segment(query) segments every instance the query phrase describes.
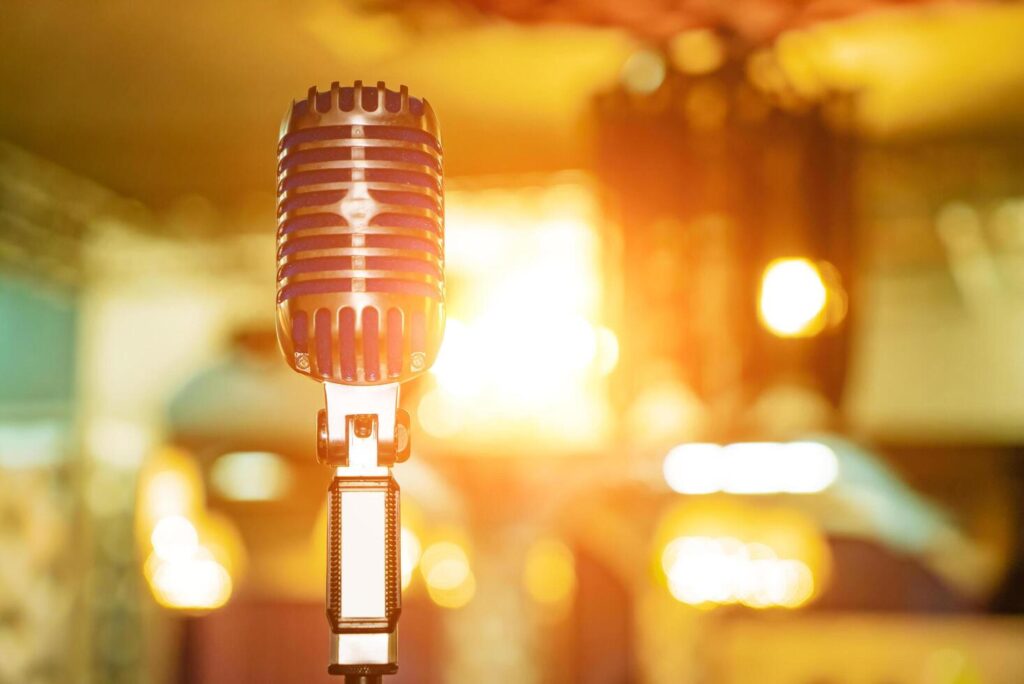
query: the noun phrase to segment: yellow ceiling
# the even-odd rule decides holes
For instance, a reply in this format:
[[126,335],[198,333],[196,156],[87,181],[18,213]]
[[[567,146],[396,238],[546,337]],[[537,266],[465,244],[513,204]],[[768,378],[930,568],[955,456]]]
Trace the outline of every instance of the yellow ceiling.
[[453,175],[573,167],[583,164],[584,139],[577,124],[592,92],[610,86],[632,48],[632,40],[617,31],[568,27],[533,28],[481,20],[441,9],[403,17],[354,10],[344,2],[313,0],[301,2],[182,1],[174,3],[67,3],[56,0],[25,0],[6,3],[0,33],[0,136],[103,182],[118,191],[160,203],[194,190],[218,199],[274,188],[276,137],[280,118],[291,100],[303,96],[309,85],[360,79],[405,84],[431,101],[442,120],[447,170]]
[[[6,0],[0,36],[0,136],[119,191],[160,205],[195,192],[222,206],[256,196],[261,207],[273,205],[275,139],[279,119],[291,99],[301,96],[309,85],[359,79],[406,84],[432,101],[442,120],[448,172],[451,176],[578,167],[586,165],[588,144],[585,116],[592,93],[611,87],[638,41],[622,30],[557,25],[525,26],[479,16],[443,3],[417,3],[400,15],[373,11],[374,5],[327,0],[261,2],[181,0],[175,3],[145,3],[123,0],[100,3],[69,3],[58,0]],[[847,86],[861,90],[862,121],[869,130],[889,134],[990,128],[1024,121],[1024,7],[999,5],[973,9],[927,8],[869,15],[782,36],[778,47],[781,62],[798,87],[810,93]]]

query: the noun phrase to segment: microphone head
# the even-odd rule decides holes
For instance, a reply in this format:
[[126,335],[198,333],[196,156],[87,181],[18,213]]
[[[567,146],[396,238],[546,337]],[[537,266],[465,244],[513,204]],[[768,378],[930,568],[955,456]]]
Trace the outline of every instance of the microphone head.
[[311,88],[306,99],[293,103],[282,123],[278,148],[277,329],[279,344],[291,368],[318,380],[351,385],[375,385],[408,380],[430,368],[440,345],[444,324],[444,241],[442,155],[437,119],[427,101],[411,97],[404,85],[396,93],[381,83],[369,88],[356,81],[353,87],[340,87],[336,81],[326,92]]

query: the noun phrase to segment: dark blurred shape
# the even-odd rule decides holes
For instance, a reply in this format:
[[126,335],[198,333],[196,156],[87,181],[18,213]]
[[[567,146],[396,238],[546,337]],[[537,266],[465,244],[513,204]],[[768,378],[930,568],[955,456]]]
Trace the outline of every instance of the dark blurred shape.
[[[279,684],[283,682],[338,684],[340,678],[327,674],[323,665],[328,659],[328,643],[323,630],[323,606],[319,603],[301,603],[279,599],[271,602],[239,599],[218,612],[185,622],[183,663],[180,680],[183,684],[225,684],[233,682],[252,684]],[[402,622],[402,666],[397,674],[388,678],[389,684],[415,683],[428,684],[442,681],[441,660],[436,656],[443,648],[438,612],[425,603],[414,601]]]
[[923,613],[944,613],[967,612],[978,607],[973,600],[957,592],[950,584],[934,574],[915,557],[899,554],[878,544],[858,539],[837,537],[830,540],[834,569],[828,588],[810,610],[833,611]]
[[[722,402],[749,402],[778,383],[807,385],[837,406],[845,383],[849,321],[809,339],[779,338],[759,326],[756,303],[762,270],[775,259],[792,256],[837,266],[849,289],[852,269],[852,139],[829,125],[823,104],[780,101],[752,87],[745,75],[746,55],[738,54],[712,74],[693,76],[672,72],[640,93],[628,83],[598,100],[597,171],[607,191],[608,214],[623,226],[624,300],[623,316],[622,335],[624,395],[632,396],[645,386],[668,377],[684,381],[720,417]],[[720,438],[736,438],[730,431],[760,428],[744,424],[742,414],[731,413],[730,423],[713,426]]]
[[634,602],[627,589],[610,570],[588,553],[577,554],[578,591],[576,599],[573,652],[575,656],[574,669],[575,681],[597,684],[619,684],[633,680],[636,669],[631,615],[635,609]]

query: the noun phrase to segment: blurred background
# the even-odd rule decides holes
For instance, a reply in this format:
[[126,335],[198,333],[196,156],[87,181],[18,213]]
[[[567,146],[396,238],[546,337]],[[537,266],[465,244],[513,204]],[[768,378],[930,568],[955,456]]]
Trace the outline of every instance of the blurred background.
[[881,684],[1022,683],[1024,676],[1024,4],[835,0],[555,0],[175,2],[6,0],[0,31],[0,683],[328,682],[324,607],[324,496],[331,473],[315,463],[314,426],[322,389],[288,370],[274,341],[275,152],[279,117],[310,85],[381,79],[429,99],[442,123],[446,167],[449,321],[442,354],[433,372],[402,390],[414,420],[413,458],[395,470],[403,492],[401,670],[394,682]]

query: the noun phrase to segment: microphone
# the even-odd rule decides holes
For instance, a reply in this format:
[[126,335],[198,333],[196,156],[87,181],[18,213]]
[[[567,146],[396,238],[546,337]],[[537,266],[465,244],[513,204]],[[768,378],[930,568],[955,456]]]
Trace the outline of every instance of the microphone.
[[295,370],[329,382],[363,386],[406,381],[427,370],[438,352],[444,323],[442,159],[437,120],[427,102],[409,96],[406,86],[398,92],[387,90],[382,82],[369,89],[357,81],[354,87],[341,87],[335,82],[326,93],[311,88],[306,100],[295,103],[281,126],[278,173],[278,334],[286,359]]
[[442,153],[437,119],[427,101],[410,96],[405,86],[394,92],[380,82],[370,88],[357,81],[351,88],[334,83],[323,93],[312,87],[305,100],[294,102],[282,121],[278,148],[277,335],[285,359],[294,370],[324,383],[326,406],[317,416],[317,458],[335,469],[328,502],[327,616],[331,627],[331,661],[328,672],[350,678],[375,678],[397,671],[397,621],[401,610],[399,489],[389,468],[409,456],[409,416],[398,408],[399,384],[426,372],[436,357],[444,329],[444,243]]

